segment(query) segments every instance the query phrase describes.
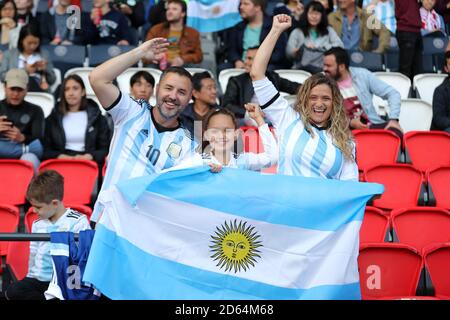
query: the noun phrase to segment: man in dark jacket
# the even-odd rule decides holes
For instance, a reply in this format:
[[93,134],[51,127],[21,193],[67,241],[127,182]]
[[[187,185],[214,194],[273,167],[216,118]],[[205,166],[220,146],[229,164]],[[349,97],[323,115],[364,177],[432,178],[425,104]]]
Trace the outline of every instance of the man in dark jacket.
[[26,160],[31,162],[37,171],[43,151],[41,142],[43,138],[44,129],[44,115],[42,109],[38,106],[25,101],[24,99],[27,93],[28,80],[28,76],[24,69],[10,69],[5,76],[5,99],[0,102],[0,158]]
[[[248,49],[244,65],[246,73],[230,78],[227,85],[226,91],[223,98],[222,107],[226,108],[233,112],[237,119],[243,119],[245,116],[245,111],[244,104],[251,102],[258,103],[255,96],[251,79],[249,73],[251,69],[254,57],[258,49],[256,46]],[[269,71],[265,74],[272,82],[278,90],[290,94],[296,94],[300,85],[300,84],[280,77],[275,71]]]
[[450,133],[450,51],[447,51],[445,55],[446,63],[445,67],[445,71],[448,73],[448,77],[444,80],[442,84],[435,89],[433,97],[433,117],[432,121],[431,130],[441,130]]

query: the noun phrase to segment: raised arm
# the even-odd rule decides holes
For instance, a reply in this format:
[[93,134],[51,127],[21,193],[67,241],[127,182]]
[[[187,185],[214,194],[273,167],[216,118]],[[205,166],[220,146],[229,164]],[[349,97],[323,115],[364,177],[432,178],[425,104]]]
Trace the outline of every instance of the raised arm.
[[269,61],[278,39],[284,31],[290,28],[291,24],[291,17],[285,14],[282,14],[274,16],[273,21],[272,27],[270,31],[260,46],[254,59],[250,74],[253,81],[264,79],[267,68]]
[[155,38],[145,42],[140,46],[130,51],[113,58],[105,62],[97,67],[90,73],[89,78],[90,83],[97,97],[101,104],[105,109],[110,107],[115,102],[119,96],[119,90],[112,82],[123,72],[128,68],[134,65],[141,59],[158,60],[161,58],[161,54],[166,51],[169,43],[163,38]]

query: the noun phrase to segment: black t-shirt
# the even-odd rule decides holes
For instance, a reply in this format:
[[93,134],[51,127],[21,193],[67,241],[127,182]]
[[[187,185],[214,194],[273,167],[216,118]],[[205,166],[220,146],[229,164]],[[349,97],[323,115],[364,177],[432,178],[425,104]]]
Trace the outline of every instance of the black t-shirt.
[[0,102],[0,115],[6,115],[9,121],[21,131],[21,133],[25,135],[25,143],[28,143],[36,139],[40,139],[42,141],[44,134],[44,115],[42,109],[38,106],[25,101],[23,101],[21,105],[15,106],[8,104],[5,99]]

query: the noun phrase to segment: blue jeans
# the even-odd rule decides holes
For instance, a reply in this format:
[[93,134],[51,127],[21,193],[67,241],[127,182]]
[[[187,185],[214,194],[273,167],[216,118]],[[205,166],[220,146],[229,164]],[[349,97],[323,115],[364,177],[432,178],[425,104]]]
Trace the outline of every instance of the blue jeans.
[[36,172],[40,163],[40,159],[43,154],[43,147],[40,140],[36,139],[31,142],[27,145],[13,142],[8,140],[0,140],[0,158],[13,159],[19,159],[29,161],[33,164]]

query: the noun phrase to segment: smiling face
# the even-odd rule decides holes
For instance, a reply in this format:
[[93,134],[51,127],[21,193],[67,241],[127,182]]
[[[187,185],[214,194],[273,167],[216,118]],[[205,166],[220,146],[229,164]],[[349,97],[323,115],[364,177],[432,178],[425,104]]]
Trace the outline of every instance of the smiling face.
[[192,85],[190,79],[184,76],[182,76],[176,73],[170,72],[165,75],[160,81],[159,85],[157,87],[156,102],[157,100],[156,106],[162,118],[163,118],[167,121],[178,117],[182,112],[191,99]]
[[204,137],[206,141],[208,141],[212,149],[215,154],[222,152],[224,153],[231,152],[233,149],[235,140],[237,139],[237,133],[235,124],[230,116],[223,114],[217,114],[210,117]]
[[216,103],[217,95],[217,88],[214,79],[208,78],[201,80],[201,87],[199,91],[198,91],[194,89],[193,91],[193,95],[195,99],[203,102],[209,105],[213,105]]
[[311,122],[320,127],[326,126],[331,115],[333,108],[332,92],[330,87],[326,84],[320,84],[311,89],[309,98],[308,107],[308,111],[310,115]]

